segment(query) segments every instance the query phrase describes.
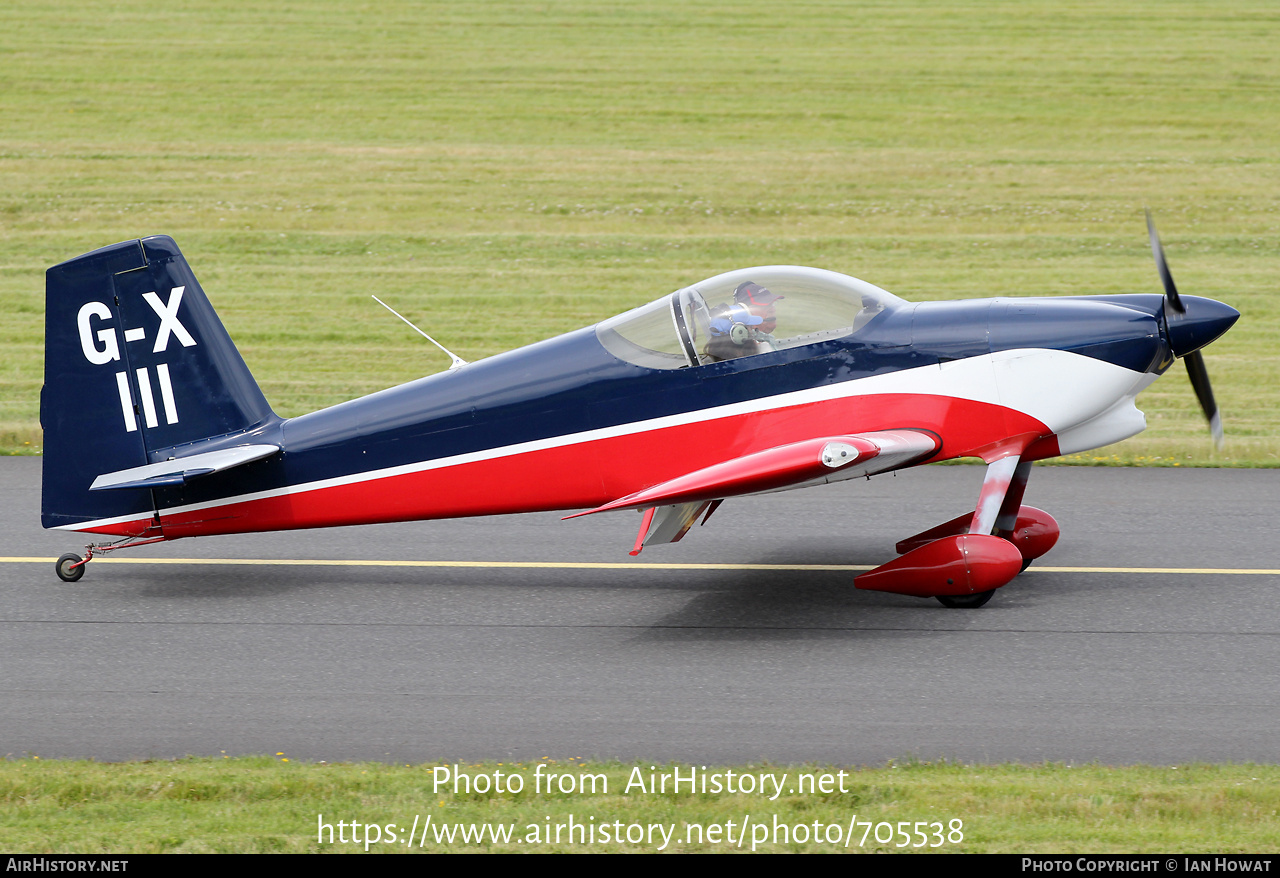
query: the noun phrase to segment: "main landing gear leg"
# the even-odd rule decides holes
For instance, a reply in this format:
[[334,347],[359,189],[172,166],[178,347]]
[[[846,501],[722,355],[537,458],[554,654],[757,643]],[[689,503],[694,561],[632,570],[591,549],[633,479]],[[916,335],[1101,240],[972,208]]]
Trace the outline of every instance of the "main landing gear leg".
[[[993,533],[1016,544],[1015,533],[1017,529],[1019,513],[1031,469],[1031,463],[1019,461],[1011,479],[1003,502],[995,519]],[[1024,562],[1021,569],[1025,570],[1033,559],[1024,555]]]
[[995,521],[993,533],[1013,544],[1024,558],[1021,570],[1026,570],[1034,560],[1048,552],[1057,542],[1060,532],[1057,522],[1048,512],[1021,504],[1031,468],[1030,462],[1020,462],[1016,469],[1007,494]]
[[[1005,584],[1054,546],[1059,536],[1059,528],[1052,516],[1042,510],[1021,504],[1030,474],[1031,463],[1012,457],[996,461],[989,465],[977,508],[973,513],[963,515],[899,542],[896,547],[902,558],[876,569],[873,574],[897,568],[914,571],[910,576],[904,572],[891,579],[880,578],[886,585],[873,585],[859,577],[858,586],[936,598],[946,606],[971,608],[986,604],[995,588]],[[955,576],[946,576],[937,590],[929,592],[907,579],[934,580],[927,568],[940,565],[946,570],[952,559],[965,556],[971,563],[986,564],[988,568],[987,589],[974,587],[969,593],[955,593]],[[1018,552],[1017,566],[1005,580],[994,581],[1001,570],[999,558],[1009,554],[993,546],[993,540],[1002,540]],[[973,546],[961,539],[971,540],[979,537],[987,549],[978,562],[973,561]],[[969,577],[969,568],[961,566],[960,573]]]
[[164,541],[166,538],[162,536],[146,538],[134,536],[109,543],[91,543],[86,546],[85,558],[73,553],[64,554],[57,560],[55,569],[58,576],[63,582],[76,582],[83,577],[87,565],[95,556],[122,549]]
[[[899,543],[901,557],[855,578],[856,587],[938,599],[944,606],[956,608],[977,608],[988,602],[995,590],[1009,583],[1023,569],[1024,557],[1014,543],[992,533],[1007,501],[1017,510],[1030,468],[1020,466],[1020,456],[1009,456],[990,462],[975,511]],[[1020,484],[1015,498],[1009,501],[1010,487],[1016,483]]]
[[[995,529],[995,535],[1008,540],[1007,536],[1001,533],[1001,522],[1010,516],[1009,531],[1018,516],[1018,509],[1022,503],[1032,465],[1015,457],[1007,457],[988,466],[987,475],[982,484],[982,494],[978,494],[978,508],[974,510],[968,526],[970,534],[990,534]],[[938,602],[949,609],[978,609],[996,594],[996,589],[971,594],[957,595],[936,594]],[[1015,576],[1027,569],[1030,559],[1025,557]],[[1000,507],[996,508],[996,499],[1004,494]]]
[[[1031,466],[1031,462],[1022,462],[1018,456],[1010,456],[994,461],[988,465],[978,502],[971,520],[968,531],[974,535],[985,535],[997,530],[1001,518],[1012,503],[1014,519],[1024,493]],[[1019,567],[1007,580],[992,588],[967,594],[939,594],[934,597],[945,607],[959,609],[976,609],[986,604],[994,594],[996,589],[1010,581],[1030,563],[1019,555]]]
[[[998,517],[1009,501],[1009,496],[1017,481],[1016,477],[1023,467],[1018,456],[1010,456],[994,461],[988,465],[978,502],[968,530],[972,534],[991,534],[995,527]],[[1022,491],[1025,491],[1026,477],[1030,468],[1030,463],[1026,464],[1014,509],[1020,504]]]

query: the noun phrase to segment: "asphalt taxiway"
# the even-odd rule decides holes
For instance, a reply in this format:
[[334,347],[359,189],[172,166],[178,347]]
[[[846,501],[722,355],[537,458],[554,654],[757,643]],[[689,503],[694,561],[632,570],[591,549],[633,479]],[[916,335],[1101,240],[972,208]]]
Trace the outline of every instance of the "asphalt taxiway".
[[298,759],[412,761],[594,757],[711,763],[756,761],[879,764],[894,758],[1179,764],[1188,761],[1280,760],[1280,470],[1041,468],[1034,470],[1026,501],[1055,514],[1064,532],[1059,546],[980,610],[947,610],[935,602],[854,590],[852,575],[892,557],[895,541],[972,508],[983,473],[976,467],[933,467],[851,483],[728,502],[681,543],[627,556],[639,516],[621,512],[565,522],[546,514],[175,541],[92,562],[83,581],[70,585],[55,578],[53,558],[84,545],[78,534],[40,530],[38,458],[0,458],[0,745],[7,754],[111,760],[279,752]]

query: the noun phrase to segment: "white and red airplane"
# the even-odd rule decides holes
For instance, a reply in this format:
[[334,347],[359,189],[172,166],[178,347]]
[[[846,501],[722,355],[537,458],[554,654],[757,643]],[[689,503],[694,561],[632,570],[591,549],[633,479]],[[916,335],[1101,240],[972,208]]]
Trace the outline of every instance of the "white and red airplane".
[[1145,428],[1134,397],[1182,357],[1216,438],[1222,430],[1199,350],[1231,327],[1239,312],[1214,300],[1178,296],[1153,228],[1149,234],[1166,293],[910,303],[856,278],[814,268],[774,266],[739,269],[704,280],[588,328],[472,363],[456,360],[448,371],[300,417],[282,419],[273,413],[173,240],[162,236],[122,242],[56,265],[47,272],[46,367],[40,415],[45,434],[42,525],[118,538],[58,559],[57,575],[75,582],[95,554],[181,537],[550,510],[644,511],[634,548],[677,540],[727,498],[839,481],[957,457],[981,457],[988,470],[973,512],[898,543],[899,557],[854,579],[858,587],[940,599],[948,607],[979,607],[1058,539],[1053,517],[1021,502],[1032,462],[1114,443]]

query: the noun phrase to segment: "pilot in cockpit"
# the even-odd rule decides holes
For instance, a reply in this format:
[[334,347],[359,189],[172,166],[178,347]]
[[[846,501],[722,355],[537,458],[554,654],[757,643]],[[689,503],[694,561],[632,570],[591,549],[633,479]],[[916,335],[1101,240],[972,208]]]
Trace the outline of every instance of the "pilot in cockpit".
[[776,301],[785,298],[756,283],[748,281],[741,284],[735,289],[732,302],[716,306],[710,313],[710,339],[705,350],[707,357],[715,362],[777,350],[772,334],[777,326]]

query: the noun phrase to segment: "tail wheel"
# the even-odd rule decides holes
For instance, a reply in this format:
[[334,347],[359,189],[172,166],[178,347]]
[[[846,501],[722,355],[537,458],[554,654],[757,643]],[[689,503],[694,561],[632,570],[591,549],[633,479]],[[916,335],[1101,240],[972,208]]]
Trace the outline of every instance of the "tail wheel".
[[56,571],[59,578],[65,582],[76,582],[83,577],[87,563],[78,555],[71,552],[60,557],[56,563]]

